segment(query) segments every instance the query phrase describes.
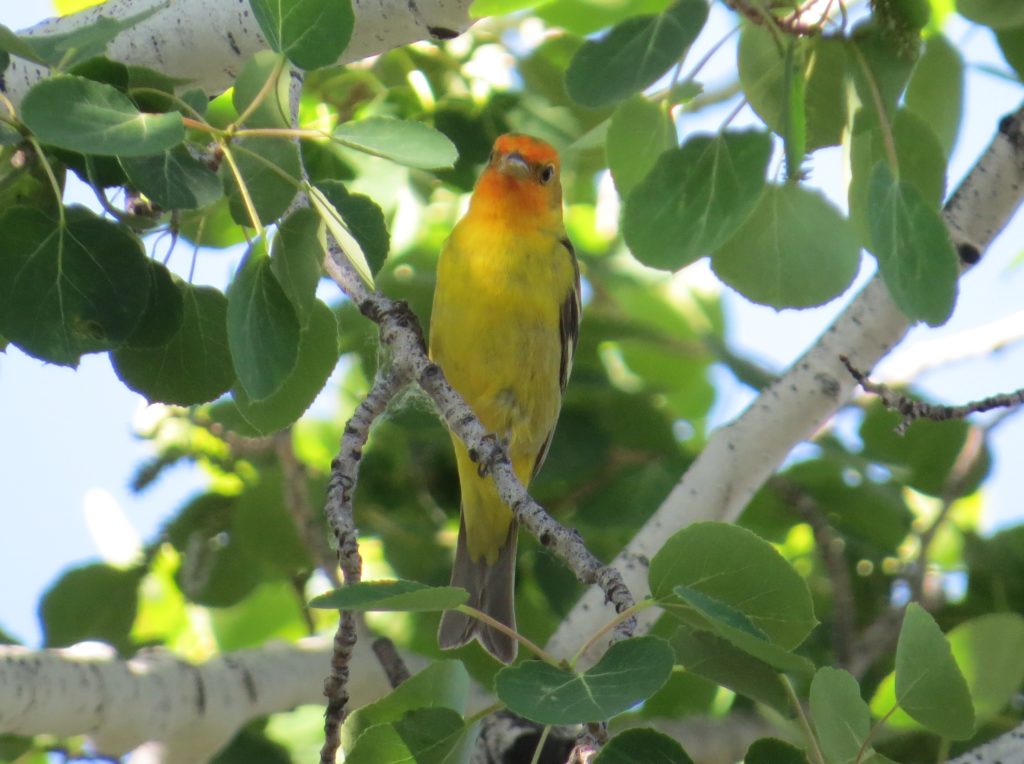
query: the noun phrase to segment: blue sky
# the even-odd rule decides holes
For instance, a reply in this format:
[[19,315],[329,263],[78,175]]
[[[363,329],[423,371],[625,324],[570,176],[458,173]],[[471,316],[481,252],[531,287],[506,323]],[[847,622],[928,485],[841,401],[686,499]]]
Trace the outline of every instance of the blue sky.
[[[115,378],[105,355],[86,356],[77,371],[46,365],[10,348],[0,359],[0,429],[3,452],[0,469],[4,501],[4,530],[0,541],[0,627],[34,646],[42,639],[35,613],[40,595],[66,567],[96,559],[99,552],[86,524],[83,508],[85,493],[96,488],[112,496],[142,540],[151,538],[165,518],[202,484],[198,474],[185,467],[175,468],[141,498],[126,488],[135,467],[150,454],[146,444],[134,437],[132,422],[145,403]],[[961,283],[961,300],[951,322],[939,330],[915,329],[908,342],[936,337],[989,322],[1022,307],[1024,268],[1010,268],[1024,243],[1024,216],[1019,215],[982,261]],[[775,312],[727,295],[733,338],[739,349],[782,369],[816,338],[849,297],[818,310]],[[994,134],[1000,116],[1016,107],[1024,96],[1024,89],[973,68],[969,71],[964,128],[949,171],[952,189]],[[930,373],[921,386],[942,401],[959,402],[1019,387],[1024,379],[1024,351],[1011,348],[995,357]],[[1018,416],[1004,423],[995,435],[996,455],[993,477],[987,487],[985,526],[992,529],[1024,520],[1018,471],[1024,448],[1024,418]],[[969,61],[1003,66],[989,34],[956,21],[949,30],[954,42],[965,44]],[[0,23],[19,30],[51,14],[49,0],[24,0],[0,4]],[[223,286],[236,266],[239,250],[202,253],[195,281]],[[819,156],[813,166],[815,181],[840,202],[841,163],[838,149]],[[717,418],[730,418],[748,402],[749,394],[723,375]],[[711,113],[707,118],[683,123],[684,133],[717,128],[722,113]],[[712,62],[711,77],[725,76],[734,61],[727,48]],[[866,258],[861,278],[872,268]]]

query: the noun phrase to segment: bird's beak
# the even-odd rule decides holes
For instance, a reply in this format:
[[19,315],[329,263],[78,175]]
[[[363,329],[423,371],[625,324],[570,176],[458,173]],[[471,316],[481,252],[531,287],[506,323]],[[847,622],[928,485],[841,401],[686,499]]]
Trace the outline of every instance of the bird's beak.
[[526,178],[530,173],[530,169],[528,164],[524,157],[518,152],[512,152],[499,158],[499,170],[505,174],[513,177]]

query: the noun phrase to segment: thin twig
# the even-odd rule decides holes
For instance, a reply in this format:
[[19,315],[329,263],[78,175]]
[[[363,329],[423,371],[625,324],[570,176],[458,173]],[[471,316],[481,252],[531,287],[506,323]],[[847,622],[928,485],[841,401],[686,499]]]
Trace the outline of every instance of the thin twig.
[[[401,376],[391,370],[379,371],[370,392],[357,408],[344,429],[338,457],[333,460],[325,511],[337,545],[339,561],[346,585],[356,583],[361,579],[361,563],[353,514],[353,499],[362,452],[374,420],[383,413],[391,399],[405,384]],[[335,637],[330,672],[324,684],[324,693],[328,700],[325,716],[325,741],[321,751],[321,764],[333,764],[340,744],[340,727],[345,717],[348,694],[346,687],[349,674],[349,662],[356,640],[356,625],[354,613],[342,610]]]
[[956,406],[947,406],[926,403],[894,391],[883,384],[871,381],[866,373],[856,369],[844,354],[840,359],[850,373],[866,392],[876,394],[886,407],[903,415],[903,419],[895,430],[899,434],[904,434],[909,426],[916,419],[923,418],[939,421],[955,419],[964,419],[971,414],[984,412],[999,408],[1016,408],[1024,403],[1024,387],[1009,393],[996,394],[983,399]]
[[372,644],[372,648],[379,662],[384,669],[392,688],[396,688],[402,683],[410,678],[411,674],[393,642],[388,637],[378,637]]
[[[462,397],[447,381],[440,367],[429,359],[422,331],[416,317],[406,304],[369,291],[336,243],[331,241],[330,257],[325,258],[325,270],[365,315],[379,325],[381,345],[390,351],[396,373],[417,383],[433,401],[446,424],[466,445],[470,455],[479,466],[481,473],[492,475],[501,498],[512,510],[520,523],[538,538],[541,544],[559,555],[582,583],[599,585],[618,614],[631,607],[635,602],[618,570],[601,562],[587,549],[578,533],[556,522],[530,496],[515,474],[506,451],[499,438],[487,432]],[[619,623],[612,640],[632,636],[636,620],[631,618]]]

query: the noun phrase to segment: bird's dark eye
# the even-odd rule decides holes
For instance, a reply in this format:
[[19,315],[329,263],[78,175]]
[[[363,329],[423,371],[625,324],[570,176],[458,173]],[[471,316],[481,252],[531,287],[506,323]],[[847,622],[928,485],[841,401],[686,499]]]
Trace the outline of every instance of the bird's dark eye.
[[555,168],[552,164],[547,165],[541,170],[540,177],[541,182],[545,184],[549,183],[555,176]]

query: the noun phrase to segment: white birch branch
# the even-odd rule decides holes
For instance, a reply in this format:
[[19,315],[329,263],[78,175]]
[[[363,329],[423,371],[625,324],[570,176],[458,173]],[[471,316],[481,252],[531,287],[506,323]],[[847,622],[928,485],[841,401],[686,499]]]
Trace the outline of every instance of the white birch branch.
[[[240,727],[251,719],[306,704],[323,705],[321,678],[332,654],[330,642],[322,639],[308,639],[294,645],[278,643],[219,656],[196,666],[161,650],[146,651],[129,660],[121,660],[107,647],[91,642],[68,649],[33,651],[19,646],[0,646],[0,732],[21,735],[88,736],[103,755],[118,756],[149,742],[136,756],[169,764],[194,764],[205,761],[230,740]],[[356,649],[348,689],[355,703],[363,706],[391,689],[369,646],[371,640],[363,638]]]
[[955,759],[949,761],[948,764],[1011,764],[1024,761],[1024,723],[1009,732]]
[[[822,336],[784,375],[763,391],[737,419],[717,431],[668,497],[611,564],[623,573],[626,585],[639,600],[648,595],[647,562],[673,532],[698,521],[735,521],[755,493],[776,470],[794,446],[808,437],[851,398],[857,384],[838,358],[845,354],[857,368],[869,370],[902,339],[909,327],[908,320],[894,304],[880,275],[876,275]],[[1024,107],[1001,121],[997,135],[945,206],[944,219],[964,263],[975,263],[1014,214],[1024,198]],[[591,586],[548,641],[547,649],[558,656],[571,656],[607,619],[603,592]],[[639,634],[648,628],[659,613],[653,608],[640,613]]]
[[[209,94],[218,94],[230,85],[248,58],[268,46],[246,0],[110,0],[106,3],[66,17],[49,19],[22,32],[31,35],[65,33],[92,23],[101,16],[124,19],[161,5],[169,6],[116,37],[107,48],[108,57],[126,64],[147,66],[172,77],[186,79]],[[350,63],[417,40],[452,38],[469,27],[468,8],[471,0],[356,0],[353,4],[355,23],[350,43],[338,63]],[[9,68],[0,78],[0,89],[17,105],[32,85],[49,74],[47,69],[13,56]]]

